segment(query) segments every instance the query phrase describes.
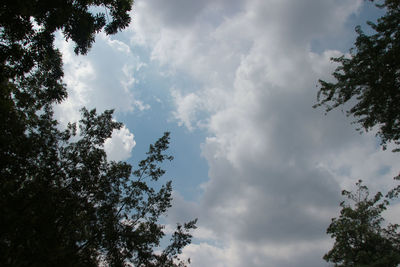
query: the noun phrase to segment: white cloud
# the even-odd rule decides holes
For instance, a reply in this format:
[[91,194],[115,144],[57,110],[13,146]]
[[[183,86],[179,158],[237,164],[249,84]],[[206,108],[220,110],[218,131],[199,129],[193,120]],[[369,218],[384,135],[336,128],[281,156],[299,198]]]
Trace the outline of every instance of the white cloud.
[[101,32],[97,37],[96,42],[88,54],[84,56],[76,56],[73,51],[74,43],[62,41],[61,37],[57,39],[57,45],[63,54],[64,72],[64,80],[67,86],[69,96],[67,100],[56,106],[55,110],[57,118],[64,124],[69,121],[76,121],[80,116],[79,110],[84,106],[90,109],[95,108],[99,111],[103,111],[106,109],[114,109],[118,112],[131,112],[135,110],[143,111],[150,108],[150,106],[137,98],[135,90],[136,79],[134,74],[144,65],[131,51],[128,45],[121,41],[112,39]]
[[136,143],[134,139],[134,135],[124,126],[118,130],[114,130],[112,137],[106,140],[104,144],[104,148],[107,154],[109,160],[120,161],[130,158],[132,150],[135,147]]
[[[340,52],[329,50],[319,53],[310,50],[313,40],[340,37],[345,28],[346,18],[358,12],[363,1],[343,0],[260,0],[235,2],[227,1],[187,1],[194,5],[173,1],[163,4],[156,0],[148,1],[137,1],[133,40],[150,48],[152,59],[172,69],[171,73],[185,72],[203,87],[198,90],[188,89],[170,90],[176,106],[173,114],[179,123],[192,131],[200,124],[208,130],[208,136],[202,146],[202,152],[209,165],[209,181],[201,186],[205,191],[198,203],[189,203],[178,197],[169,215],[173,218],[199,217],[200,237],[209,238],[211,242],[190,245],[184,252],[193,259],[193,266],[323,266],[322,256],[331,244],[325,232],[331,218],[337,214],[341,188],[351,185],[360,178],[371,184],[371,189],[386,190],[392,186],[391,178],[396,170],[384,166],[397,166],[393,153],[380,151],[373,136],[357,134],[347,117],[339,110],[324,116],[321,109],[313,109],[316,99],[318,78],[327,79],[334,68],[328,59]],[[205,119],[199,116],[206,113]]]
[[190,266],[205,266],[226,267],[233,267],[238,266],[237,264],[238,260],[238,256],[232,248],[225,249],[216,247],[205,243],[198,244],[191,244],[184,249],[183,253],[183,257],[187,257],[191,259],[192,265]]
[[252,266],[269,267],[273,267],[278,266],[282,267],[295,266],[325,266],[312,256],[316,253],[324,254],[324,249],[328,249],[331,244],[324,240],[323,241],[303,242],[295,243],[284,246],[278,244],[260,245],[253,245],[242,242],[232,242],[229,246],[223,247],[218,247],[202,242],[198,244],[191,244],[183,250],[184,257],[189,257],[192,262],[192,266],[207,266],[230,267]]
[[183,125],[190,130],[193,130],[193,126],[192,124],[196,119],[196,111],[201,103],[200,99],[196,94],[190,93],[184,96],[178,91],[176,90],[172,90],[172,96],[174,99],[175,104],[176,102],[177,108],[176,110],[173,114],[178,121],[179,126]]
[[[81,119],[80,109],[83,107],[90,109],[96,108],[99,113],[107,109],[115,109],[115,114],[137,111],[140,112],[150,108],[149,104],[145,103],[136,96],[140,94],[136,90],[137,81],[135,76],[138,71],[146,65],[140,61],[138,57],[133,54],[129,46],[120,40],[112,39],[101,32],[96,38],[96,42],[88,54],[84,56],[76,56],[73,51],[73,43],[64,41],[59,35],[56,42],[63,56],[64,70],[65,73],[64,80],[67,86],[68,94],[68,98],[60,104],[55,106],[55,115],[63,127],[69,122],[77,122]],[[125,160],[129,158],[135,143],[133,134],[125,126],[118,131],[114,132],[112,138],[105,141],[105,149],[110,160]]]

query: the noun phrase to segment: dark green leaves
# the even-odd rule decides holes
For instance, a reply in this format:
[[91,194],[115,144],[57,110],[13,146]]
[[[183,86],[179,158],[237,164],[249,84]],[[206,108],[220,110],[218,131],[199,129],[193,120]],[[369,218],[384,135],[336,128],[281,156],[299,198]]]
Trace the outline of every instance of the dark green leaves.
[[133,4],[132,0],[123,0],[111,1],[107,0],[97,1],[65,1],[61,0],[51,1],[24,1],[4,0],[0,6],[0,85],[4,86],[8,83],[16,84],[15,92],[15,100],[27,106],[34,107],[38,110],[45,104],[62,101],[66,96],[66,89],[61,79],[63,78],[61,55],[54,46],[54,35],[56,31],[61,30],[67,40],[71,39],[75,44],[75,54],[86,54],[95,40],[95,34],[99,32],[104,28],[107,34],[114,34],[118,31],[127,27],[131,19],[129,13]]
[[129,25],[132,0],[35,1],[3,0],[0,6],[0,205],[0,266],[9,266],[125,266],[131,263],[137,266],[185,266],[176,256],[191,240],[189,230],[195,228],[194,221],[179,227],[169,246],[161,255],[154,252],[164,234],[160,218],[171,205],[172,184],[169,180],[163,185],[155,184],[166,172],[159,166],[166,160],[172,160],[172,156],[165,154],[169,144],[169,133],[165,133],[156,143],[150,146],[147,158],[140,162],[138,168],[132,172],[132,166],[124,162],[108,162],[103,143],[112,136],[113,131],[122,128],[122,123],[112,120],[113,110],[97,114],[95,110],[82,109],[82,118],[78,124],[70,124],[62,132],[53,116],[53,104],[61,102],[67,97],[66,88],[62,81],[63,73],[61,53],[54,47],[55,32],[59,30],[76,44],[75,53],[86,54],[95,40],[95,34],[104,29],[107,34],[113,34]]
[[[172,186],[170,180],[161,186],[149,182],[158,180],[165,172],[159,165],[165,160],[172,160],[171,156],[165,153],[169,143],[169,133],[166,133],[149,148],[146,159],[140,162],[138,168],[132,172],[132,166],[123,162],[108,162],[103,147],[104,141],[111,136],[113,130],[121,128],[121,124],[112,120],[112,110],[99,115],[93,110],[89,111],[83,108],[79,136],[76,136],[76,127],[71,123],[64,132],[59,131],[50,110],[39,117],[38,128],[29,135],[35,142],[30,150],[36,152],[32,154],[26,153],[24,162],[10,162],[9,166],[2,170],[2,182],[0,204],[3,214],[1,221],[0,242],[1,255],[0,262],[15,266],[23,265],[26,261],[31,266],[42,264],[55,266],[60,261],[65,265],[77,266],[81,263],[86,266],[97,265],[100,260],[110,266],[123,266],[128,262],[143,266],[185,266],[177,259],[183,247],[190,243],[191,237],[189,230],[195,228],[195,221],[180,225],[162,254],[158,255],[154,251],[160,244],[160,240],[165,234],[159,220],[171,205]],[[8,167],[19,169],[17,173],[6,172]]]
[[389,225],[386,229],[382,225],[384,220],[381,215],[389,203],[387,200],[382,200],[382,193],[377,193],[374,197],[370,198],[368,188],[359,180],[357,184],[357,189],[355,193],[344,190],[342,193],[351,203],[344,201],[340,204],[341,208],[340,216],[337,218],[333,218],[327,232],[335,241],[333,248],[328,253],[323,256],[326,261],[335,263],[335,266],[397,266],[400,262],[400,243],[398,231],[399,225]]
[[355,117],[358,124],[367,131],[377,125],[378,129],[377,134],[381,140],[381,144],[385,149],[387,143],[393,141],[396,145],[400,144],[400,58],[400,3],[396,0],[374,1],[382,4],[378,6],[386,9],[386,14],[378,20],[377,24],[370,22],[368,23],[375,33],[371,35],[366,35],[359,26],[355,28],[358,35],[355,43],[355,47],[351,49],[349,58],[343,56],[331,59],[339,64],[333,74],[335,82],[319,81],[321,87],[318,93],[318,106],[324,105],[328,111],[349,102],[352,106],[347,110],[347,114]]
[[[384,149],[390,141],[400,146],[400,2],[396,0],[369,0],[376,3],[377,8],[384,8],[386,13],[383,17],[379,18],[376,24],[371,22],[366,23],[373,29],[374,34],[368,35],[363,32],[360,26],[355,27],[358,36],[349,56],[343,56],[331,59],[339,65],[333,73],[334,81],[330,82],[320,80],[320,90],[318,94],[318,102],[315,106],[325,106],[327,112],[340,106],[351,105],[347,110],[347,115],[355,117],[355,122],[366,131],[376,127],[378,136]],[[341,208],[340,216],[333,219],[327,231],[335,241],[333,248],[324,256],[325,260],[333,263],[337,266],[398,266],[400,262],[400,241],[397,224],[382,227],[384,220],[381,215],[389,203],[387,199],[382,199],[383,195],[379,193],[370,198],[368,188],[358,181],[356,192],[343,191],[342,193],[351,203],[345,201],[340,204]],[[397,187],[389,192],[388,197],[393,198],[398,196],[400,191]],[[399,151],[398,147],[393,151]]]

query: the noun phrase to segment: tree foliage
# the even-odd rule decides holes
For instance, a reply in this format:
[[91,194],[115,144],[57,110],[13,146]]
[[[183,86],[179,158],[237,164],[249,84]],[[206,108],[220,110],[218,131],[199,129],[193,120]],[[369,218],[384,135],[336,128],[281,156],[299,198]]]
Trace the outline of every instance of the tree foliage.
[[320,90],[318,94],[318,102],[315,106],[325,106],[327,112],[348,102],[351,106],[346,113],[355,117],[358,124],[367,131],[378,125],[377,135],[381,140],[381,144],[385,150],[387,143],[392,141],[396,144],[400,145],[400,33],[400,2],[396,0],[369,0],[377,2],[376,6],[386,11],[385,15],[378,19],[377,23],[367,22],[372,29],[374,33],[370,35],[364,33],[360,26],[356,26],[357,38],[354,46],[350,51],[350,57],[343,56],[331,59],[339,64],[332,76],[336,79],[332,82],[320,80]]
[[[318,94],[318,103],[313,107],[324,106],[327,112],[340,106],[348,106],[347,115],[356,118],[354,122],[360,125],[360,130],[368,131],[375,127],[382,146],[385,150],[388,143],[393,142],[396,146],[400,145],[400,4],[399,0],[368,0],[386,12],[376,23],[367,22],[373,33],[369,35],[363,32],[360,26],[356,26],[357,39],[349,55],[330,59],[339,65],[333,73],[334,81],[330,82],[319,80],[320,88]],[[350,203],[344,201],[340,204],[341,210],[339,218],[333,218],[327,232],[335,241],[333,248],[323,256],[325,260],[333,263],[337,266],[398,266],[400,262],[400,236],[398,231],[399,225],[393,223],[383,228],[384,220],[381,215],[390,203],[380,192],[370,199],[368,188],[359,181],[355,193],[343,190],[342,195],[352,202]],[[398,197],[400,190],[399,186],[389,192],[386,197],[390,199]],[[398,147],[392,151],[400,151]],[[399,175],[394,179],[400,179]]]
[[61,31],[67,40],[71,40],[76,44],[75,49],[76,54],[86,54],[95,40],[95,34],[104,29],[107,34],[113,34],[127,26],[131,19],[129,13],[133,4],[133,0],[92,0],[78,1],[66,0],[44,1],[33,0],[29,1],[13,0],[4,0],[0,6],[0,83],[2,87],[2,96],[11,96],[19,108],[23,108],[25,112],[31,112],[42,108],[45,104],[62,101],[66,96],[66,91],[62,79],[63,74],[61,54],[54,46],[55,31]]
[[368,188],[359,180],[357,184],[357,189],[355,193],[344,190],[341,194],[353,203],[350,204],[344,201],[340,204],[341,208],[340,216],[337,218],[333,218],[327,232],[335,241],[333,248],[328,253],[324,255],[324,259],[335,264],[335,266],[357,266],[396,267],[400,262],[400,236],[397,230],[400,225],[390,225],[386,228],[382,227],[384,220],[380,214],[387,208],[388,200],[382,200],[382,193],[377,193],[374,197],[370,198]]
[[191,236],[188,231],[196,226],[193,221],[178,227],[172,239],[172,243],[160,254],[154,253],[154,249],[160,245],[160,239],[164,236],[163,227],[158,221],[160,216],[171,206],[171,181],[167,182],[157,190],[150,185],[152,181],[156,181],[166,172],[158,165],[173,158],[165,153],[169,143],[169,133],[165,133],[155,144],[150,146],[146,159],[139,162],[137,169],[133,171],[129,164],[122,162],[108,162],[103,146],[104,141],[111,136],[114,129],[120,129],[121,123],[112,121],[112,110],[97,115],[95,110],[89,111],[83,108],[82,113],[83,117],[79,124],[79,136],[75,124],[70,124],[65,131],[59,131],[50,111],[41,115],[40,126],[36,133],[29,133],[30,137],[35,139],[37,145],[29,150],[35,156],[27,159],[29,163],[20,167],[24,168],[17,173],[10,169],[2,169],[1,206],[3,210],[1,220],[0,245],[2,266],[96,266],[101,263],[111,266],[123,266],[131,262],[135,266],[177,266],[176,259],[182,248],[190,242]]
[[0,266],[97,266],[102,264],[108,266],[182,266],[186,264],[178,258],[183,247],[191,241],[189,230],[195,228],[195,220],[178,226],[171,238],[171,243],[163,249],[158,247],[165,234],[159,220],[171,205],[171,181],[160,186],[154,183],[166,172],[159,165],[173,158],[165,152],[169,145],[169,133],[165,134],[150,147],[146,157],[134,171],[128,163],[108,161],[103,147],[106,139],[110,137],[113,131],[121,128],[122,124],[112,120],[112,110],[98,115],[95,110],[82,109],[82,118],[79,124],[70,124],[62,131],[53,116],[53,105],[67,98],[66,88],[63,79],[62,56],[54,46],[55,31],[61,31],[66,39],[70,39],[76,44],[75,49],[76,54],[86,54],[95,40],[95,34],[102,30],[111,35],[127,26],[130,20],[129,13],[133,0],[65,1],[16,1],[4,0],[0,6],[0,205]]
[[[63,76],[62,59],[59,50],[54,47],[55,31],[61,31],[66,39],[70,39],[76,44],[74,52],[84,54],[89,50],[95,39],[95,34],[103,29],[108,34],[113,34],[127,26],[131,19],[129,15],[133,0],[120,0],[114,1],[104,0],[66,1],[62,0],[50,1],[38,1],[4,0],[0,6],[0,123],[1,137],[0,154],[6,158],[18,155],[16,151],[21,144],[29,147],[29,144],[24,144],[27,140],[24,132],[29,128],[35,128],[39,125],[37,114],[49,108],[55,103],[59,103],[67,97],[66,87],[62,80]],[[10,158],[5,161],[14,161],[18,159]]]

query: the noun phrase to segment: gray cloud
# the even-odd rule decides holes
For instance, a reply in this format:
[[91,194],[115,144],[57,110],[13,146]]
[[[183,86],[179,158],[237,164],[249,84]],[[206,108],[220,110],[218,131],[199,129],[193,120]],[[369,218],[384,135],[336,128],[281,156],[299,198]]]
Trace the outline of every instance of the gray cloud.
[[[342,35],[347,17],[357,11],[363,1],[343,0],[318,1],[314,0],[249,0],[240,5],[230,6],[228,1],[219,1],[215,4],[209,1],[165,2],[168,7],[160,8],[157,1],[139,2],[133,40],[139,40],[151,49],[152,58],[161,64],[189,75],[203,86],[200,90],[174,89],[176,109],[173,114],[178,122],[189,127],[200,125],[209,133],[202,146],[203,155],[209,164],[209,181],[202,186],[204,193],[197,203],[188,203],[178,195],[168,217],[171,221],[199,217],[199,241],[185,250],[185,254],[193,258],[193,267],[212,265],[217,266],[323,266],[322,256],[331,244],[325,232],[331,218],[337,214],[341,188],[352,184],[361,177],[368,181],[375,181],[383,176],[376,177],[383,164],[394,163],[396,159],[390,154],[376,150],[375,139],[370,135],[359,136],[341,110],[324,117],[323,111],[311,108],[316,98],[316,86],[318,78],[327,78],[335,66],[328,61],[337,51],[312,52],[310,47],[313,40]],[[209,115],[201,121],[195,116],[199,111]],[[378,182],[384,189],[390,183]],[[209,16],[211,21],[200,19]]]
[[[315,102],[317,78],[327,79],[334,67],[328,60],[340,52],[321,49],[322,53],[310,51],[314,39],[322,43],[342,36],[347,17],[356,12],[363,0],[246,0],[186,1],[138,0],[135,4],[134,22],[131,27],[133,46],[143,46],[150,51],[149,57],[170,71],[166,75],[184,73],[195,81],[202,88],[173,88],[170,92],[177,108],[172,113],[178,123],[193,130],[202,127],[208,134],[202,145],[202,152],[209,165],[209,181],[202,185],[203,194],[197,202],[188,202],[176,191],[173,207],[168,214],[167,221],[173,223],[199,217],[199,230],[195,233],[196,241],[183,252],[193,259],[192,267],[207,266],[264,266],[303,267],[323,266],[322,256],[332,245],[324,232],[331,218],[337,215],[341,189],[350,187],[358,179],[362,178],[375,189],[384,190],[391,187],[390,177],[395,175],[396,169],[384,166],[395,166],[399,162],[391,153],[378,151],[373,134],[360,136],[340,110],[324,116],[322,110],[311,108]],[[66,81],[69,87],[70,99],[56,109],[62,121],[77,120],[80,106],[96,107],[101,110],[117,107],[117,113],[149,108],[137,97],[141,95],[135,88],[137,69],[142,66],[128,44],[101,35],[88,57],[72,57],[72,46],[60,42],[65,58]],[[128,158],[135,141],[128,129],[124,128],[110,144],[109,154],[116,159]]]
[[162,24],[166,27],[191,27],[198,20],[203,20],[202,23],[209,23],[216,19],[220,22],[220,16],[222,11],[226,15],[232,15],[242,10],[244,2],[239,0],[205,0],[199,1],[177,0],[164,1],[162,0],[148,0],[146,5],[153,13],[150,19],[159,19]]
[[171,0],[171,1],[156,0],[148,1],[148,4],[155,13],[156,17],[160,18],[162,22],[166,24],[166,26],[186,26],[190,25],[194,22],[196,18],[202,11],[207,5],[209,2],[208,0],[202,1]]

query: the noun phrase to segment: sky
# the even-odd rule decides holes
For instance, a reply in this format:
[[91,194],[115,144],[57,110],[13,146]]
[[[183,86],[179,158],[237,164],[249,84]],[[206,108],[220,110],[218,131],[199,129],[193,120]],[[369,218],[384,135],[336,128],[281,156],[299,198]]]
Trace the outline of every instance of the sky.
[[[143,157],[149,146],[166,131],[171,131],[171,153],[176,159],[166,166],[167,172],[163,181],[173,179],[173,205],[166,217],[167,229],[172,229],[176,223],[198,218],[198,228],[194,233],[194,241],[183,250],[183,258],[191,257],[193,267],[211,266],[222,267],[276,267],[307,267],[328,266],[321,258],[334,244],[325,231],[333,217],[338,216],[342,189],[352,190],[356,181],[362,179],[372,192],[386,192],[395,185],[392,179],[398,172],[398,155],[381,149],[373,131],[360,134],[341,108],[326,114],[322,108],[314,109],[318,88],[318,79],[330,80],[335,66],[329,58],[347,53],[355,38],[354,26],[360,24],[366,29],[365,20],[375,20],[381,13],[368,1],[356,0],[136,0],[132,13],[132,24],[122,32],[111,37],[101,33],[97,35],[95,44],[87,56],[74,56],[72,44],[57,38],[57,45],[63,54],[65,78],[69,94],[68,99],[56,107],[56,115],[61,124],[79,120],[79,109],[84,106],[98,110],[115,109],[115,119],[124,123],[124,127],[105,142],[105,148],[110,159],[127,161],[135,165]],[[384,215],[394,223],[399,222],[400,205],[394,203]]]

